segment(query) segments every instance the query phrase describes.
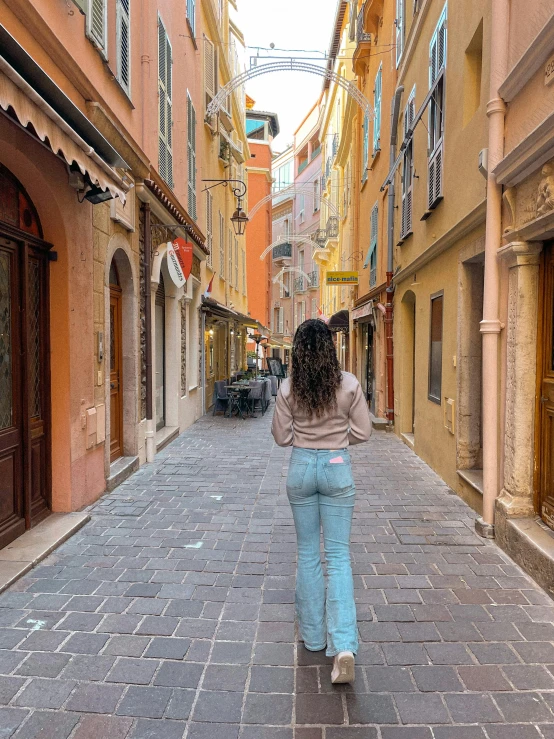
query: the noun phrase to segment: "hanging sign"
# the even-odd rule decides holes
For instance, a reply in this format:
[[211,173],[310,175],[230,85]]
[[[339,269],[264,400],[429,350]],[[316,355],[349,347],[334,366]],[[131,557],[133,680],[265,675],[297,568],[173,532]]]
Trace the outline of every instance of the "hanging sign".
[[186,241],[183,237],[178,237],[173,241],[172,246],[180,265],[186,281],[189,277],[191,273],[193,262],[193,243]]
[[186,281],[182,268],[175,251],[171,244],[167,243],[167,261],[168,271],[171,279],[177,287],[182,287],[185,285]]
[[359,285],[359,273],[356,271],[349,272],[341,271],[331,271],[326,273],[326,285]]

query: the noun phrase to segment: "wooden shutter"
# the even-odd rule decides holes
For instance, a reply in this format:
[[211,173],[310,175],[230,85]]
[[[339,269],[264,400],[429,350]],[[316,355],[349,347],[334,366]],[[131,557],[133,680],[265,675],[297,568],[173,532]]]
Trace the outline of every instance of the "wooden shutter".
[[[440,18],[430,44],[430,89],[437,83],[435,95],[431,97],[429,115],[430,124],[429,129],[433,136],[430,147],[428,167],[428,210],[434,209],[443,197],[443,137],[444,115],[435,98],[439,97],[440,106],[444,105],[444,94],[445,76],[437,82],[438,77],[445,67],[446,63],[446,47],[447,43],[446,32],[447,15],[445,6]],[[436,118],[440,117],[440,131],[436,124]]]
[[362,173],[362,182],[366,182],[368,175],[369,145],[369,116],[366,114],[364,118],[363,127],[363,150]]
[[[404,154],[403,162],[402,185],[401,233],[401,239],[412,233],[413,188],[413,137],[406,148]],[[411,94],[406,107],[404,117],[404,136],[405,138],[412,127],[415,116],[415,89]]]
[[375,79],[374,98],[374,114],[373,137],[373,154],[380,150],[381,113],[382,102],[382,65],[381,63]]
[[404,6],[405,0],[396,0],[396,65],[398,68],[403,53],[404,33]]
[[213,266],[213,197],[211,192],[206,191],[206,244],[209,250],[207,257],[207,263],[210,267]]
[[187,138],[188,160],[188,208],[189,214],[193,220],[197,219],[196,185],[196,113],[189,94],[187,97]]
[[285,308],[281,307],[277,310],[279,310],[278,319],[278,333],[283,335],[284,331],[284,309]]
[[217,91],[217,77],[216,54],[215,46],[208,38],[204,36],[204,76],[205,98],[206,105],[207,107],[215,96]]
[[173,185],[172,131],[172,52],[165,28],[160,18],[158,18],[158,79],[159,101],[159,174],[172,189]]
[[238,240],[235,236],[234,240],[235,252],[235,289],[239,290],[239,255],[238,244]]
[[117,78],[120,84],[130,97],[130,70],[131,56],[130,43],[131,39],[130,34],[130,0],[117,0],[116,11],[116,28],[117,50]]
[[233,233],[231,229],[228,230],[228,270],[227,281],[230,286],[232,284],[233,272]]
[[98,49],[104,58],[107,58],[107,0],[88,0],[87,17],[86,32],[88,37]]
[[224,280],[225,274],[225,231],[224,218],[220,210],[219,215],[219,271],[220,275]]

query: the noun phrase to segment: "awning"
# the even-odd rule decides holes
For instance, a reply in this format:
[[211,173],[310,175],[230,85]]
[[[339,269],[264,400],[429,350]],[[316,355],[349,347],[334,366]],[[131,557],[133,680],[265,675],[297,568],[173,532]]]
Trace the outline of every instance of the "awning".
[[340,311],[336,313],[330,318],[328,323],[328,327],[331,331],[336,332],[349,333],[349,311],[345,309]]
[[93,147],[84,140],[23,78],[4,58],[0,55],[0,106],[5,112],[11,108],[20,124],[25,128],[31,126],[40,140],[49,146],[53,153],[62,157],[68,165],[77,166],[81,173],[88,176],[90,182],[104,190],[109,190],[113,197],[119,197],[124,204],[129,187],[117,172],[98,155]]
[[202,310],[212,313],[217,316],[229,320],[236,320],[237,316],[236,312],[225,306],[214,299],[204,296],[202,298]]
[[250,316],[241,313],[237,313],[235,320],[236,320],[243,325],[258,330],[260,325],[258,321]]

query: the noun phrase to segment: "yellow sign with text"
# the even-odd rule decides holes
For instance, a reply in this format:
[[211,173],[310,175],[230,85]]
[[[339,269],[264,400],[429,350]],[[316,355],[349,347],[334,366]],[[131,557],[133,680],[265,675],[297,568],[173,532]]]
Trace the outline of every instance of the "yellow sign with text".
[[331,271],[326,273],[326,285],[359,285],[359,273],[356,271],[351,272],[341,271]]

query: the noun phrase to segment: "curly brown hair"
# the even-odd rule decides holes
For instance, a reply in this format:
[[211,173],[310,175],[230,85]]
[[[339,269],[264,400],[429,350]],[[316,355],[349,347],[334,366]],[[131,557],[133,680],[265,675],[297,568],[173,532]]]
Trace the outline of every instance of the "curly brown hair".
[[310,416],[321,417],[325,411],[336,409],[336,393],[342,382],[342,374],[331,332],[325,323],[318,319],[311,319],[302,323],[298,328],[295,335],[292,350],[291,387],[293,396],[299,407]]

